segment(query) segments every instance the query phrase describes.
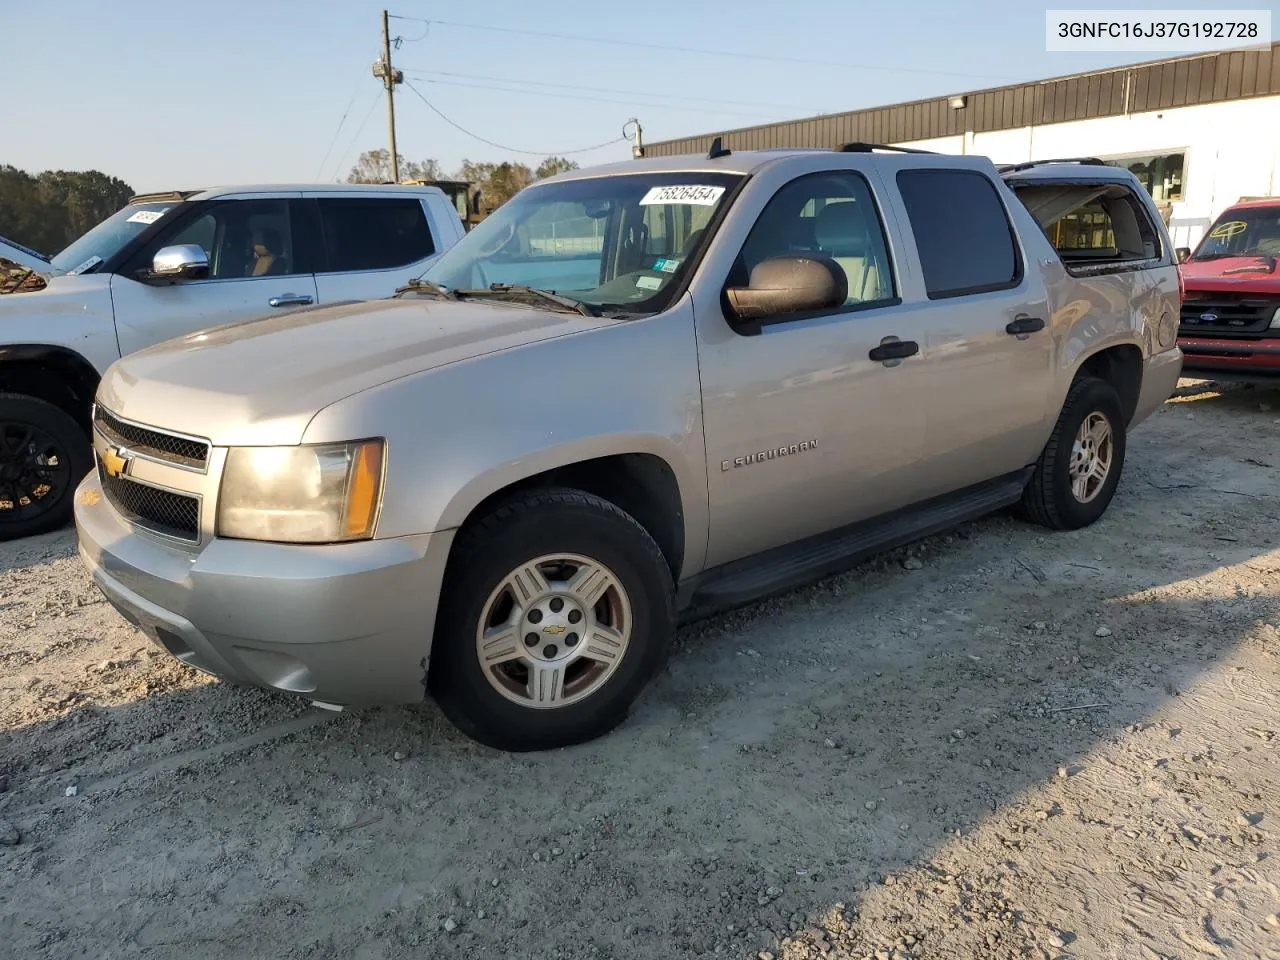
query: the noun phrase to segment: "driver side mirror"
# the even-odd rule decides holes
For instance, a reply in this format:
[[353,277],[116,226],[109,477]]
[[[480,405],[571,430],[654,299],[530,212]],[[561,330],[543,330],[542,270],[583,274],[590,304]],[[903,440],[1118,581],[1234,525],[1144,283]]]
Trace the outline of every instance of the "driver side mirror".
[[207,278],[209,273],[209,263],[207,254],[199,244],[180,244],[163,247],[155,254],[148,279],[157,280],[186,280]]
[[751,270],[748,287],[728,288],[726,294],[730,308],[737,319],[749,323],[776,318],[794,313],[833,308],[843,305],[847,298],[847,280],[844,270],[832,259],[819,255],[776,256],[762,261]]
[[1175,252],[1178,263],[1183,263],[1190,257],[1191,251],[1189,247],[1177,247]]

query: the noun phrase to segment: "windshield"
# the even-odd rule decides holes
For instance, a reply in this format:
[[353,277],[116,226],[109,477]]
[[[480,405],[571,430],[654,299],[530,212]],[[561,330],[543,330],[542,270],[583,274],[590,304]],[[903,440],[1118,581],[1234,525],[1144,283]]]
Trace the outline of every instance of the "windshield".
[[707,228],[742,176],[710,173],[648,173],[565,181],[530,187],[499,208],[446,253],[424,274],[421,280],[453,290],[488,291],[495,285],[533,288],[558,294],[593,308],[631,312],[659,312],[667,307],[693,259],[708,238]]
[[1229,257],[1280,257],[1280,206],[1232,209],[1220,216],[1192,256],[1191,260],[1205,260]]
[[51,264],[59,273],[82,272],[92,269],[115,254],[127,243],[176,205],[173,201],[129,204],[91,229],[52,258]]

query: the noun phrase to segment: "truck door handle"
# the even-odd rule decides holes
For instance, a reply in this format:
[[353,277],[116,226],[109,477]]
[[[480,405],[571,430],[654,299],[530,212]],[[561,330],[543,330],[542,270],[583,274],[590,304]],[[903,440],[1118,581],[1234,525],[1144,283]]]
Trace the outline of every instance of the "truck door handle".
[[1045,328],[1045,322],[1042,318],[1023,315],[1017,317],[1005,326],[1006,333],[1013,335],[1024,335],[1040,331]]
[[313,296],[302,294],[285,293],[281,295],[273,297],[268,300],[268,306],[275,308],[288,306],[307,305],[313,303]]
[[871,349],[868,354],[869,359],[878,362],[888,362],[900,360],[918,354],[919,346],[916,341],[888,340]]

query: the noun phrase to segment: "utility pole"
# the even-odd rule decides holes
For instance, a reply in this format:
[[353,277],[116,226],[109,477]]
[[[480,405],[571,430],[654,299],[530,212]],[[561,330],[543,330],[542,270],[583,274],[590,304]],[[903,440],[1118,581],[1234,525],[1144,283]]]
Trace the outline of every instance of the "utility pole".
[[387,95],[388,128],[389,132],[390,160],[393,182],[399,183],[399,172],[394,109],[394,86],[403,82],[403,72],[393,68],[391,61],[391,41],[389,33],[389,14],[385,9],[382,14],[383,57],[373,65],[373,75],[383,80]]

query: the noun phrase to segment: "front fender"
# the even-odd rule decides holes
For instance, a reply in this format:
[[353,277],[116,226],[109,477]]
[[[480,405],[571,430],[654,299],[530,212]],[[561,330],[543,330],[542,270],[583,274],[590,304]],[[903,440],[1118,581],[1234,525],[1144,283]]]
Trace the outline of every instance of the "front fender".
[[[62,348],[79,355],[89,362],[100,376],[119,357],[110,292],[104,278],[93,274],[85,276],[57,276],[42,290],[0,296],[0,344]],[[1,357],[6,347],[0,347]]]
[[683,505],[686,568],[697,569],[705,555],[707,532],[707,484],[696,349],[690,310],[679,308],[661,316],[629,321],[448,365],[357,394],[322,410],[305,429],[304,442],[327,442],[383,435],[389,444],[378,538],[442,531],[459,527],[484,499],[520,481],[555,468],[619,454],[649,454],[666,462],[674,476]]

